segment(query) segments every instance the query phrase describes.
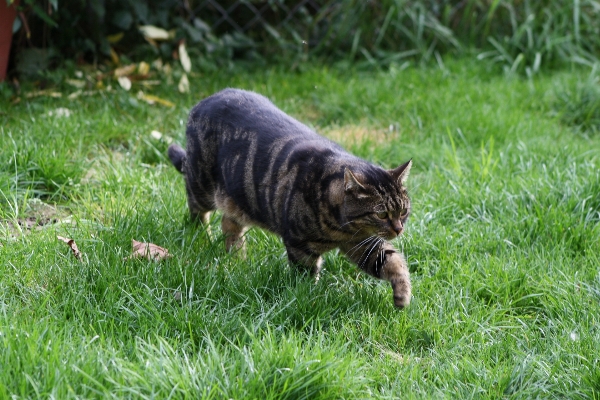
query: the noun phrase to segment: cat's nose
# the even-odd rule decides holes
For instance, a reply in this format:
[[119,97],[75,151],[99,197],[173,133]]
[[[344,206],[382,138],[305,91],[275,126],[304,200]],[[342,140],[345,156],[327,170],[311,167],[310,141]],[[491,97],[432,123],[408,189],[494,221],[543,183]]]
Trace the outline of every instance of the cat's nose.
[[392,224],[392,228],[396,235],[400,235],[402,232],[403,231],[403,227],[401,223],[397,222],[393,223]]

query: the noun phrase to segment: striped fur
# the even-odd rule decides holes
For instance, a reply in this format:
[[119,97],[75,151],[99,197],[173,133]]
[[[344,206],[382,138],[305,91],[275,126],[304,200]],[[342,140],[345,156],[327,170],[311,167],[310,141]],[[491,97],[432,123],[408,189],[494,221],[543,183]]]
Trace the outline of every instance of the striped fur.
[[169,156],[175,167],[184,174],[189,206],[192,217],[206,223],[210,212],[216,209],[223,211],[222,226],[228,250],[243,248],[244,232],[250,224],[267,229],[281,236],[285,245],[290,263],[318,275],[321,268],[323,253],[338,247],[364,271],[371,275],[391,282],[396,307],[409,305],[411,294],[409,274],[404,257],[387,242],[402,233],[410,210],[410,203],[404,184],[412,165],[410,161],[393,170],[387,171],[350,154],[342,148],[276,108],[267,98],[252,92],[234,89],[226,89],[205,99],[192,109],[187,126],[187,151],[174,144],[169,149]]

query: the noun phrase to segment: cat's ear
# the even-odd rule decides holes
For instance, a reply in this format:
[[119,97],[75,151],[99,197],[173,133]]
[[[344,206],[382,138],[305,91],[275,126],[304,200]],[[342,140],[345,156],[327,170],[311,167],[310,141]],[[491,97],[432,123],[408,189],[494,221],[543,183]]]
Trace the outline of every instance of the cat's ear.
[[366,191],[365,187],[360,183],[358,179],[352,172],[349,168],[345,168],[344,173],[344,187],[346,192],[354,191],[358,191],[362,192]]
[[400,184],[404,184],[409,175],[412,165],[412,159],[407,162],[392,170],[387,171],[392,175],[392,176],[394,180]]

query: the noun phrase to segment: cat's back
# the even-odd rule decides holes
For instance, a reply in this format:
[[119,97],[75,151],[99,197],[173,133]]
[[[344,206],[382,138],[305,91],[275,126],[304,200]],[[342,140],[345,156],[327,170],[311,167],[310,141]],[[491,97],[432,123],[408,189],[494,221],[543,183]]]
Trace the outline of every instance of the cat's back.
[[257,93],[240,89],[228,88],[214,94],[204,99],[195,106],[190,114],[190,124],[206,132],[215,131],[224,132],[228,131],[232,132],[236,131],[248,135],[258,135],[265,140],[275,140],[284,137],[296,137],[304,139],[317,139],[321,137],[305,125],[291,117],[278,108],[266,97]]
[[227,88],[216,93],[200,101],[194,108],[192,112],[194,116],[207,118],[215,120],[218,119],[242,119],[259,111],[265,113],[276,114],[277,109],[269,99],[257,93],[240,89],[231,88]]

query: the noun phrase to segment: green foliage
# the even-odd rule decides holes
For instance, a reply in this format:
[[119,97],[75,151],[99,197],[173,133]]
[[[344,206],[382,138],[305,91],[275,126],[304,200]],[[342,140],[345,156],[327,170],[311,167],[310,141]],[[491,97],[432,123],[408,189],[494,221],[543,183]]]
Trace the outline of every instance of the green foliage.
[[97,56],[109,57],[111,44],[109,42],[111,35],[122,34],[122,39],[113,44],[116,50],[129,52],[136,51],[142,56],[145,52],[161,52],[165,55],[170,55],[171,47],[159,47],[155,50],[150,46],[143,46],[144,39],[137,27],[141,25],[157,25],[168,29],[176,26],[177,11],[183,5],[177,0],[140,1],[136,0],[119,1],[111,0],[104,2],[89,2],[81,0],[73,0],[67,5],[60,7],[54,17],[60,27],[52,31],[51,44],[61,49],[61,53],[67,56]]
[[[161,57],[170,60],[180,40],[186,40],[192,44],[191,53],[200,69],[215,69],[219,66],[228,65],[239,50],[248,58],[253,58],[252,50],[254,43],[246,37],[237,33],[215,36],[203,21],[191,15],[186,2],[178,0],[130,0],[124,1],[110,0],[105,2],[77,0],[72,0],[57,8],[50,14],[41,11],[38,3],[34,0],[29,0],[22,8],[29,22],[20,26],[20,34],[16,35],[17,70],[22,76],[37,77],[39,73],[58,61],[75,58],[79,61],[97,61],[114,59],[117,54],[123,55],[126,62],[129,58],[146,59]],[[170,39],[149,43],[138,28],[143,25],[151,25],[170,30]]]
[[585,134],[595,134],[600,132],[600,78],[594,69],[587,80],[569,84],[558,90],[556,94],[555,109],[565,123],[577,127]]
[[345,2],[340,13],[344,19],[338,22],[341,28],[332,30],[346,32],[341,37],[344,43],[338,43],[334,47],[352,55],[359,49],[367,61],[373,60],[384,64],[413,56],[426,61],[438,53],[455,52],[465,48],[483,49],[478,58],[490,58],[511,71],[522,71],[528,74],[537,72],[542,65],[550,67],[567,62],[591,63],[598,60],[600,49],[600,8],[595,0],[573,1],[493,1],[471,0],[461,2],[386,0],[377,3]]
[[[220,2],[220,8],[211,7],[201,0],[192,3],[179,0],[144,1],[140,0],[89,2],[74,0],[58,8],[50,15],[31,8],[39,3],[32,0],[27,2],[31,10],[29,25],[33,31],[31,37],[19,36],[17,47],[51,47],[60,57],[94,60],[110,58],[112,50],[135,59],[154,57],[170,58],[180,40],[187,40],[196,68],[203,70],[215,70],[232,65],[233,60],[284,60],[296,67],[310,58],[358,62],[367,67],[397,65],[407,60],[442,62],[441,54],[469,52],[476,48],[478,58],[490,59],[506,71],[532,75],[544,67],[549,68],[575,62],[589,65],[597,61],[600,53],[600,8],[596,0],[547,1],[483,0],[450,1],[446,0],[383,0],[366,2],[361,0],[329,0],[310,7],[308,2],[293,7],[282,0],[254,3],[232,0]],[[172,39],[149,45],[138,30],[139,26],[149,24],[172,30]],[[210,27],[219,21],[214,30]]]
[[[175,107],[148,104],[120,88],[75,98],[24,97],[14,105],[7,90],[0,88],[0,136],[0,317],[0,398],[40,398],[380,398],[598,398],[600,394],[600,274],[600,136],[573,134],[579,130],[563,122],[556,94],[588,81],[588,72],[542,73],[525,80],[490,72],[481,62],[444,60],[444,68],[399,68],[370,71],[311,66],[292,74],[280,68],[197,74],[190,82],[190,94],[179,94],[167,80],[145,91],[175,103]],[[283,246],[277,237],[258,229],[249,230],[247,259],[224,253],[218,212],[207,229],[189,222],[183,180],[163,156],[168,138],[182,143],[189,109],[200,99],[227,86],[249,88],[269,96],[281,108],[340,141],[358,155],[390,168],[412,156],[414,165],[408,184],[414,207],[405,236],[394,244],[406,253],[413,277],[413,303],[404,312],[393,308],[389,284],[367,277],[335,251],[325,255],[325,269],[318,283],[288,267]],[[174,257],[161,262],[128,259],[132,238],[165,246]],[[84,256],[79,262],[56,236],[74,238]],[[73,112],[67,117],[51,113],[61,106]],[[28,218],[44,216],[40,223],[28,227]],[[75,71],[57,71],[59,82]],[[161,140],[151,136],[153,129],[163,133]]]

